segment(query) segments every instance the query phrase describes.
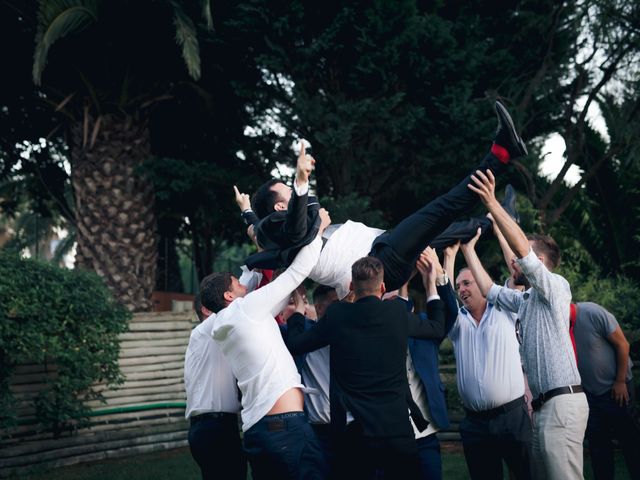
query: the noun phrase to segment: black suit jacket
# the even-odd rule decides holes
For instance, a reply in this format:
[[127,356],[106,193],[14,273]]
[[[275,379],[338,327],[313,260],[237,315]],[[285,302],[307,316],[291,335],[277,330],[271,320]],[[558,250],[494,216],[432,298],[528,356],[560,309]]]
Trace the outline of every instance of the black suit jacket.
[[264,250],[248,257],[245,262],[247,268],[275,269],[289,266],[301,248],[311,243],[317,235],[320,225],[319,211],[320,207],[316,197],[306,195],[298,196],[293,188],[287,211],[274,211],[264,218],[259,220],[253,211],[242,213],[246,223],[254,225],[254,230],[256,234],[258,243]]
[[407,312],[405,304],[400,300],[383,301],[371,295],[352,304],[343,302],[331,305],[322,319],[313,327],[305,331],[303,316],[292,316],[288,322],[287,344],[294,355],[311,351],[331,344],[330,366],[331,378],[331,417],[334,428],[339,430],[346,422],[345,413],[347,409],[361,425],[365,436],[380,437],[414,436],[409,419],[407,394],[409,390],[406,370],[407,340],[409,335],[421,338],[438,338],[444,336],[444,304],[440,299],[428,302],[427,309],[430,321],[423,321],[417,316]]

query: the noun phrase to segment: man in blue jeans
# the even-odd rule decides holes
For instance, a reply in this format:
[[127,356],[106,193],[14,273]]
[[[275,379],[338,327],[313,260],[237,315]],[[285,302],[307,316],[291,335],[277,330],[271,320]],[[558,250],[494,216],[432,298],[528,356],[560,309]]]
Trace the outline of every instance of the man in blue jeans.
[[331,222],[326,212],[321,212],[321,224],[317,238],[300,250],[293,262],[285,271],[269,284],[251,292],[229,272],[213,273],[201,285],[202,303],[210,310],[216,313],[210,333],[229,364],[242,394],[242,412],[243,444],[251,466],[253,480],[272,479],[325,478],[326,463],[318,441],[304,413],[303,384],[294,362],[285,345],[274,317],[283,310],[289,299],[292,291],[300,285],[318,259],[322,243],[319,235]]

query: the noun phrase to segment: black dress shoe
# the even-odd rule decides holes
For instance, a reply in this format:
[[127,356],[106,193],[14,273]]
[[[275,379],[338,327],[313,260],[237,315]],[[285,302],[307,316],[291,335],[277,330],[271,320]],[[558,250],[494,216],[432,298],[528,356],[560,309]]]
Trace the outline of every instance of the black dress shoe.
[[512,118],[504,106],[500,101],[495,101],[495,107],[498,118],[498,126],[494,140],[495,143],[505,148],[509,153],[511,160],[516,159],[527,155],[528,153],[527,149],[523,141],[516,131]]
[[514,188],[508,183],[505,188],[505,195],[501,205],[514,221],[519,224],[520,222],[520,217],[516,209],[516,196]]

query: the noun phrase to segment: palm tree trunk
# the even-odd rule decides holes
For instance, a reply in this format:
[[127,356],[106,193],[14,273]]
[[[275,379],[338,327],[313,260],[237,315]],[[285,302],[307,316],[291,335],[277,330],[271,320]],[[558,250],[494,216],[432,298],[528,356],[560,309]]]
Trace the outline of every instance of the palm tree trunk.
[[71,139],[72,182],[75,195],[77,231],[77,245],[76,266],[96,271],[103,278],[117,299],[131,311],[150,311],[152,306],[151,297],[155,282],[157,247],[153,185],[136,168],[150,156],[149,131],[145,121],[140,121],[130,116],[105,115],[93,120],[85,113],[85,119],[71,127]]

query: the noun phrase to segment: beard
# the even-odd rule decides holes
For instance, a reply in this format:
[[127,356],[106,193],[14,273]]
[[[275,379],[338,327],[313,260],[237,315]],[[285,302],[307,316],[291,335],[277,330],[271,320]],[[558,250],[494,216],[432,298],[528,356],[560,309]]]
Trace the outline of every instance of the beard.
[[526,290],[527,289],[530,288],[530,284],[528,280],[525,275],[521,272],[520,272],[513,274],[513,281],[516,286],[524,286]]

